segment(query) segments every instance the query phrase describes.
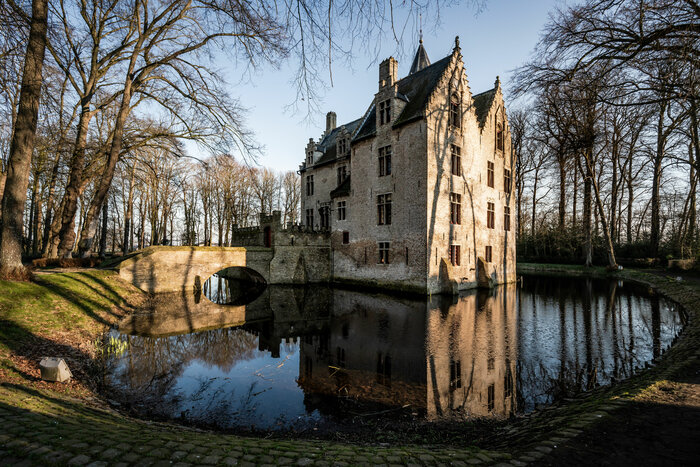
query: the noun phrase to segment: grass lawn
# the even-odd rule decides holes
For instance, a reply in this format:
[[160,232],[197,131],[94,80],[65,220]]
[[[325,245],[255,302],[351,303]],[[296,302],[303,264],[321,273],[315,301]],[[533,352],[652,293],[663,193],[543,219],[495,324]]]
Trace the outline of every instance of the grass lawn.
[[87,270],[78,272],[43,274],[37,275],[34,282],[18,282],[0,281],[0,380],[15,380],[19,378],[38,383],[38,360],[44,355],[64,357],[75,374],[84,371],[94,352],[94,342],[108,327],[116,323],[131,307],[141,295],[136,288],[120,280],[113,271]]

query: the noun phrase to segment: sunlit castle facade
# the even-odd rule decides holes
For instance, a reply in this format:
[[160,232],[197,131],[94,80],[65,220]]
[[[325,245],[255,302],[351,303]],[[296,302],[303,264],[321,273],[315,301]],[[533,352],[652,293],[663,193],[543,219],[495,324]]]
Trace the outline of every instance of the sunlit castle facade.
[[305,161],[299,169],[302,180],[302,221],[306,226],[331,232],[333,279],[338,282],[374,284],[383,287],[426,293],[454,293],[459,290],[515,280],[515,219],[511,138],[499,78],[492,89],[473,96],[468,84],[458,39],[451,54],[431,64],[421,40],[408,76],[398,79],[398,62],[391,56],[379,65],[379,88],[362,118],[337,126],[335,112],[327,113],[326,130],[319,141],[308,140]]

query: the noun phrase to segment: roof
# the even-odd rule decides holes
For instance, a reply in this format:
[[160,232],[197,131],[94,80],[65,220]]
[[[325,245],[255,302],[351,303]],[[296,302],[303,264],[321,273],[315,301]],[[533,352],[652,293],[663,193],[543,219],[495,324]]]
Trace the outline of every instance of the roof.
[[492,89],[473,96],[473,103],[479,125],[483,128],[490,109],[494,100],[496,93],[497,88]]
[[335,128],[322,139],[317,146],[317,150],[324,153],[314,165],[315,166],[323,165],[335,161],[337,158],[337,140],[343,128],[352,136],[359,126],[363,119],[358,119]]
[[421,39],[409,73],[409,75],[413,74],[427,67],[431,64],[426,51],[424,47]]
[[[397,127],[401,125],[423,117],[423,112],[430,96],[450,63],[451,54],[435,63],[410,74],[397,82],[398,93],[404,96],[407,104],[401,113],[394,122],[393,127]],[[372,106],[360,129],[357,133],[353,141],[357,141],[372,136],[376,133],[376,111],[375,106]]]
[[350,189],[351,185],[350,180],[350,175],[348,175],[340,185],[335,189],[330,192],[331,199],[346,196],[350,195]]

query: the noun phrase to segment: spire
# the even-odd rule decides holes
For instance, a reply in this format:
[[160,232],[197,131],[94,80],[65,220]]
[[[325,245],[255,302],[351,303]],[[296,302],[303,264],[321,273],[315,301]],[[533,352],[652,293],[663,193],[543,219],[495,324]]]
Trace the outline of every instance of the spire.
[[431,64],[430,60],[424,47],[422,41],[422,30],[421,33],[421,37],[417,51],[413,61],[411,67],[409,74],[413,74],[427,67]]

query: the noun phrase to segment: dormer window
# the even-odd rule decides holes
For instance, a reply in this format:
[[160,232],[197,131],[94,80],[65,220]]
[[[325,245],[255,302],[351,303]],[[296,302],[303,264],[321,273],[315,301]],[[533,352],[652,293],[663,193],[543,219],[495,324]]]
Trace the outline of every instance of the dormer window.
[[498,122],[496,126],[496,149],[499,151],[504,151],[504,135],[503,126],[501,122]]
[[314,152],[310,151],[307,154],[307,165],[311,165],[313,161],[313,153]]
[[345,156],[348,151],[348,139],[344,138],[340,138],[337,145],[338,155],[340,157]]
[[452,94],[450,101],[450,110],[449,121],[451,126],[455,128],[461,128],[461,100],[457,92]]
[[380,125],[383,125],[391,122],[391,99],[379,102],[379,109]]

